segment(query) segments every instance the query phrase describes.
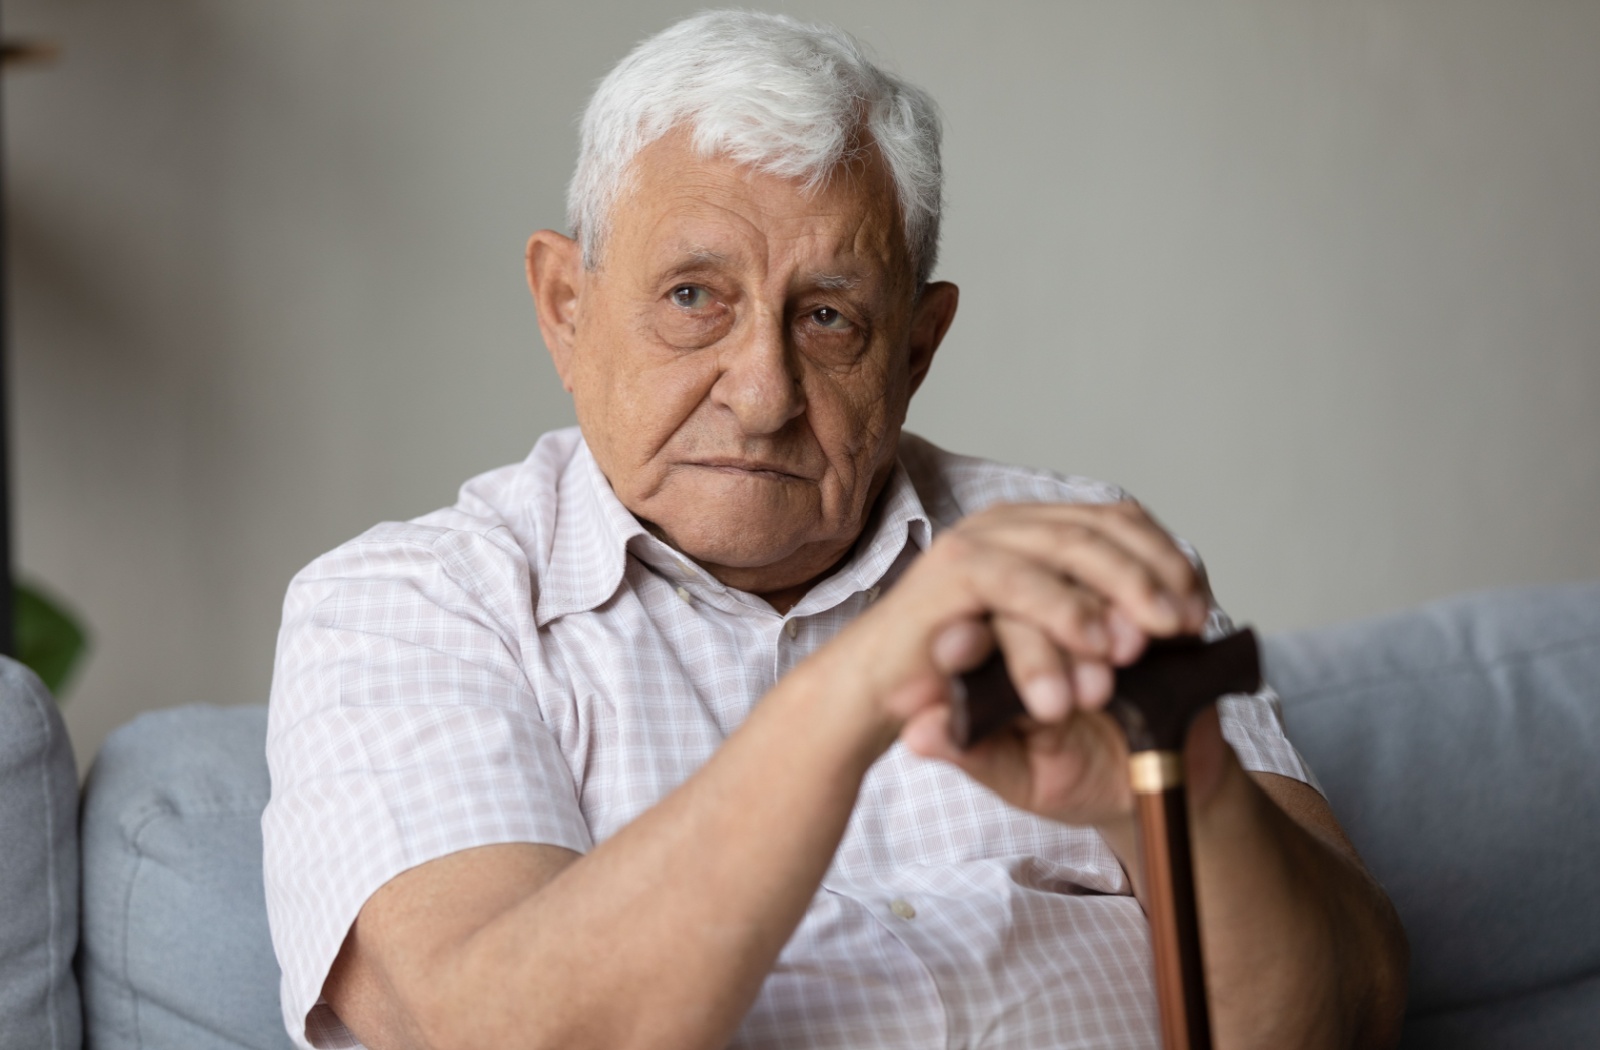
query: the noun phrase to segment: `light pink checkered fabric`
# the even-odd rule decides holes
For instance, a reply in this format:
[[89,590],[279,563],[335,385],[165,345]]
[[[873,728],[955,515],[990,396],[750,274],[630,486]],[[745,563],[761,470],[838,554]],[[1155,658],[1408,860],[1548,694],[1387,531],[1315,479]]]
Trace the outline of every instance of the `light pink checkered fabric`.
[[[783,617],[761,600],[725,587],[647,533],[616,499],[575,429],[545,435],[526,461],[469,481],[456,506],[409,523],[381,525],[313,563],[290,584],[279,645],[268,744],[274,794],[264,816],[267,897],[288,1028],[302,1046],[357,1045],[319,994],[329,968],[363,902],[400,871],[457,850],[490,843],[536,842],[586,851],[655,803],[698,768],[784,673],[843,628],[896,579],[941,528],[995,501],[1111,501],[1122,494],[1108,485],[950,455],[908,434],[870,535],[848,562]],[[916,758],[897,745],[871,771],[844,840],[808,913],[781,956],[732,1045],[763,1048],[1134,1047],[1157,1045],[1146,923],[1117,859],[1097,834],[1013,812],[948,765]],[[1309,778],[1283,733],[1273,696],[1266,694],[1224,702],[1224,732],[1247,768]]]

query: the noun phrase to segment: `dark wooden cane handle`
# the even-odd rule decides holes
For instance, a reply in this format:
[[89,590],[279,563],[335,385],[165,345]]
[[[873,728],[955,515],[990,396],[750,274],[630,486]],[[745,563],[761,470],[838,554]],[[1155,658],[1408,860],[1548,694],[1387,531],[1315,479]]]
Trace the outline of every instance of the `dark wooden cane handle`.
[[1017,719],[1026,716],[1026,708],[1012,684],[1003,658],[997,650],[990,658],[976,669],[961,676],[952,704],[950,728],[951,739],[961,748],[968,748],[999,731]]
[[[1202,708],[1224,694],[1252,692],[1260,688],[1259,649],[1255,634],[1247,628],[1210,643],[1192,636],[1152,640],[1138,662],[1115,670],[1114,696],[1107,710],[1121,723],[1133,751],[1152,749],[1180,750],[1191,718]],[[1027,713],[1010,679],[998,649],[982,666],[961,676],[951,712],[950,735],[958,747],[969,748]]]

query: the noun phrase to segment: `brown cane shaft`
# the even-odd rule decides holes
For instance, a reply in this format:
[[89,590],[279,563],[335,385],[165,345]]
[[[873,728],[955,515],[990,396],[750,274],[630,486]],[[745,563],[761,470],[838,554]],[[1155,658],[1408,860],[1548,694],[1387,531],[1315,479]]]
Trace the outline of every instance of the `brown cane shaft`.
[[1158,1001],[1165,1050],[1211,1050],[1211,1039],[1201,957],[1185,790],[1181,783],[1158,791],[1136,793],[1142,864],[1152,933]]

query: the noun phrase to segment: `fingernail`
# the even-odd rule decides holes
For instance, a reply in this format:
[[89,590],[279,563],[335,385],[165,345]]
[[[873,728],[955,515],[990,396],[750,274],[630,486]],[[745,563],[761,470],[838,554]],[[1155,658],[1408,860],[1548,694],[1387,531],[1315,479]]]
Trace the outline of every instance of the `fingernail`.
[[1081,663],[1074,666],[1073,673],[1074,692],[1081,707],[1098,707],[1109,699],[1112,688],[1112,677],[1110,669],[1103,663]]
[[977,650],[983,645],[983,633],[987,629],[972,621],[958,620],[946,626],[935,635],[930,645],[930,654],[936,666],[947,673],[953,669],[968,665],[980,655]]
[[1110,653],[1112,661],[1120,666],[1130,662],[1139,654],[1146,640],[1144,633],[1138,626],[1121,613],[1114,611],[1107,617],[1112,637]]
[[1025,682],[1022,692],[1031,716],[1041,721],[1055,721],[1064,717],[1071,708],[1072,694],[1066,678],[1060,675],[1048,674],[1034,677]]

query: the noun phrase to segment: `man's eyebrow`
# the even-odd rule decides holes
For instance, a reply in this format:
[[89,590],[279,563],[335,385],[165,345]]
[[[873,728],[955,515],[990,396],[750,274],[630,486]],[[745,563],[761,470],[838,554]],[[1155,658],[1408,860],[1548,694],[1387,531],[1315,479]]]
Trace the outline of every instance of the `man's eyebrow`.
[[662,259],[655,273],[655,280],[680,278],[726,270],[732,265],[732,258],[724,253],[696,245],[686,244],[676,248],[670,257]]
[[[665,268],[666,273],[682,273],[702,269],[720,269],[734,264],[734,257],[726,253],[700,245],[686,244],[679,248],[676,255]],[[814,273],[806,278],[808,285],[813,288],[828,291],[843,291],[859,289],[865,282],[861,275],[853,272]]]
[[675,267],[681,269],[701,266],[716,267],[726,265],[731,262],[730,256],[715,250],[698,246],[690,245],[681,249],[678,258],[674,260]]

